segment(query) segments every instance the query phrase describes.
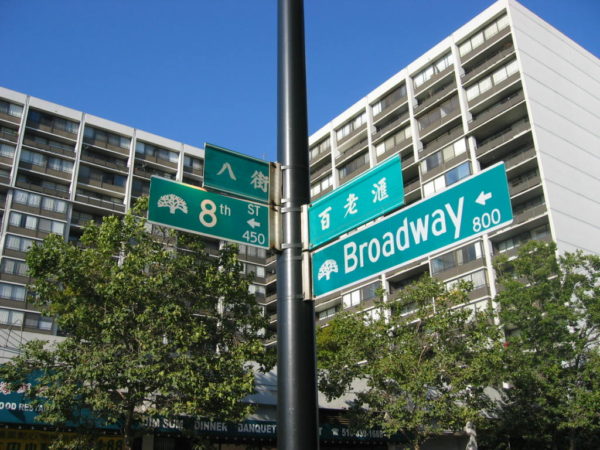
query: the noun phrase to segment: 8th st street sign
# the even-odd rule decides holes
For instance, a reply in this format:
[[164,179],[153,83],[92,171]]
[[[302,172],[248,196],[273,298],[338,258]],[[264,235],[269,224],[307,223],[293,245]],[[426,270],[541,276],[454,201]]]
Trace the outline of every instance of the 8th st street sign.
[[212,237],[264,248],[270,248],[269,223],[269,208],[261,204],[246,201],[203,190],[197,187],[158,177],[152,177],[150,188],[148,220],[163,225]]
[[331,244],[313,253],[312,264],[313,295],[317,297],[404,264],[413,260],[505,225],[513,221],[513,217],[504,164],[499,164],[465,180],[435,196],[408,207],[359,232]]

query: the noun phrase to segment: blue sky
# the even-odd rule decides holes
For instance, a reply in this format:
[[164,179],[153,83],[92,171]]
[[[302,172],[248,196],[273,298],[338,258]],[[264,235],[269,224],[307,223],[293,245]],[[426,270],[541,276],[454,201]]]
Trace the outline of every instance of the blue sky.
[[[276,38],[277,0],[0,0],[0,86],[22,92],[196,146],[209,142],[269,160],[276,160]],[[313,132],[491,4],[492,0],[305,0],[309,132]],[[523,0],[522,4],[596,55],[600,55],[600,0]]]

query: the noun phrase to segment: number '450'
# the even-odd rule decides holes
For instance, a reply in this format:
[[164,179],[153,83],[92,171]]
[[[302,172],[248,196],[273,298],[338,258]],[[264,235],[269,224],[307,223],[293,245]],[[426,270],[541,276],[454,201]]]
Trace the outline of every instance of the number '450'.
[[252,244],[255,244],[264,245],[266,241],[265,235],[263,233],[259,233],[255,231],[248,231],[250,230],[243,232],[243,238],[248,242]]

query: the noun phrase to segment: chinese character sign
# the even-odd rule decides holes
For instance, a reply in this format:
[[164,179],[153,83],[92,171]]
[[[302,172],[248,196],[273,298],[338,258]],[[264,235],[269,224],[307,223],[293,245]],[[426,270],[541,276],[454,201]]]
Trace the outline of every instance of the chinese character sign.
[[309,206],[309,234],[310,248],[315,248],[356,227],[395,209],[404,203],[404,195],[400,156],[396,155],[355,179],[336,189]]
[[252,200],[268,203],[270,191],[270,163],[258,159],[216,146],[205,143],[204,186]]

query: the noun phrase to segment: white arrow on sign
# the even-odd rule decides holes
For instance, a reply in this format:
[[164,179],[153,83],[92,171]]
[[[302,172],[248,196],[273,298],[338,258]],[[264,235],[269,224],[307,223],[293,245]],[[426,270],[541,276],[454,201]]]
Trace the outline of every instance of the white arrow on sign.
[[258,223],[254,218],[251,218],[251,219],[247,221],[248,225],[252,227],[253,229],[260,226],[261,225],[259,221]]
[[481,191],[481,192],[475,201],[477,203],[483,206],[485,206],[487,200],[490,200],[492,197],[492,193],[490,192],[486,193],[483,191]]

